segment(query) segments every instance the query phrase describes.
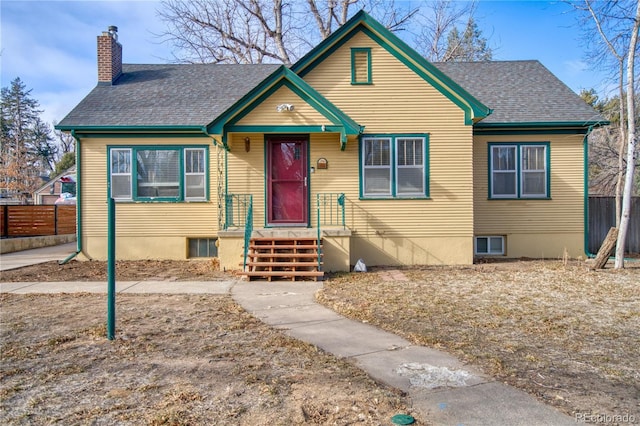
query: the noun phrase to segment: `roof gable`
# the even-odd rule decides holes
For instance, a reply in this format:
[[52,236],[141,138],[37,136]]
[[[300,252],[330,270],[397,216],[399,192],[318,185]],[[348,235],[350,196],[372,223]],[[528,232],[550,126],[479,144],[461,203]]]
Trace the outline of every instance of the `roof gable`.
[[301,78],[284,66],[280,66],[278,69],[207,126],[208,134],[220,134],[223,138],[222,143],[226,147],[226,137],[228,132],[239,131],[280,131],[284,130],[278,126],[260,126],[260,129],[256,129],[251,126],[244,126],[237,124],[265,100],[272,95],[282,87],[286,87],[294,93],[332,123],[330,126],[297,126],[286,130],[293,131],[320,132],[319,131],[337,132],[341,134],[342,149],[344,149],[348,135],[356,136],[362,133],[363,128],[314,89]]
[[430,84],[451,101],[464,110],[466,124],[472,124],[484,118],[493,111],[452,80],[437,68],[364,11],[360,11],[347,22],[303,57],[291,67],[292,71],[303,77],[328,56],[359,32],[363,32],[409,68]]

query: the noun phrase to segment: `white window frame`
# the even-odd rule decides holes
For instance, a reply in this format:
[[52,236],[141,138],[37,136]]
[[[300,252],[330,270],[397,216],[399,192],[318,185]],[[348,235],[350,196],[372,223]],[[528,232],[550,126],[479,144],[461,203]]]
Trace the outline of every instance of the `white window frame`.
[[[520,145],[520,194],[521,198],[547,198],[547,167],[548,169],[547,160],[547,147],[544,145]],[[524,164],[525,163],[524,159],[523,150],[533,148],[538,149],[542,148],[543,152],[543,169],[525,169]],[[525,193],[524,187],[525,185],[525,175],[531,173],[542,173],[543,177],[543,193]]]
[[[476,236],[474,239],[474,254],[482,256],[483,255],[505,255],[505,236],[498,236],[492,235],[494,236]],[[487,252],[478,252],[478,239],[487,239]],[[491,239],[499,239],[501,242],[501,251],[492,251],[491,246]]]
[[[419,198],[429,198],[429,135],[425,133],[423,134],[397,134],[365,135],[361,137],[360,142],[360,173],[360,195],[362,199],[396,199]],[[399,146],[402,141],[419,141],[422,150],[419,164],[399,165]],[[389,161],[389,165],[376,165],[368,164],[367,153],[367,145],[373,141],[384,141],[388,143],[389,149],[388,155]],[[388,170],[388,174],[389,186],[385,192],[373,192],[367,191],[367,171],[379,169]],[[400,189],[398,177],[402,169],[417,169],[421,171],[421,187],[419,190],[403,192]],[[415,161],[415,150],[413,156]]]
[[[207,185],[206,173],[207,171],[207,163],[206,150],[203,148],[185,148],[184,151],[184,201],[206,201]],[[188,172],[188,157],[187,153],[191,151],[194,152],[199,152],[202,157],[203,163],[203,170],[200,172]],[[190,197],[187,195],[189,186],[188,185],[188,176],[201,176],[203,184],[202,185],[202,195],[195,197]]]
[[[362,189],[364,197],[392,197],[393,178],[392,177],[393,151],[394,145],[391,137],[377,137],[374,136],[370,137],[365,137],[362,139],[363,147],[362,163],[363,171],[363,178]],[[380,142],[385,141],[388,145],[388,155],[389,165],[367,165],[366,153],[367,153],[366,147],[367,143],[372,141],[376,141]],[[380,192],[366,193],[366,176],[368,170],[388,170],[388,174],[389,182],[388,191],[384,193]]]
[[[115,201],[154,202],[199,202],[208,201],[209,193],[209,164],[208,151],[206,147],[200,145],[186,146],[177,146],[137,145],[129,146],[107,146],[108,153],[109,191],[108,197],[112,197],[113,191],[113,181],[114,177],[123,176],[128,176],[129,192],[128,196],[119,196],[113,197]],[[179,167],[178,176],[178,196],[162,196],[156,197],[142,196],[138,194],[138,167],[137,158],[138,152],[146,150],[175,150],[178,154],[178,163]],[[186,151],[201,151],[204,161],[204,172],[187,173],[186,156]],[[192,197],[187,197],[187,176],[194,175],[203,176],[204,188],[202,196]],[[129,169],[127,173],[118,172],[113,166],[113,160],[114,156],[122,152],[126,152],[129,159]]]
[[[425,188],[426,182],[425,175],[426,171],[425,162],[426,138],[417,136],[412,137],[410,136],[400,136],[395,138],[395,163],[395,177],[396,197],[400,198],[403,197],[410,197],[425,196]],[[421,165],[399,165],[399,146],[401,141],[420,141],[422,146],[421,159]],[[398,178],[400,169],[416,169],[422,171],[421,183],[422,187],[420,191],[410,192],[401,192],[399,186],[399,180]],[[415,157],[415,150],[414,152],[414,159]]]
[[[489,157],[488,161],[490,190],[489,195],[489,199],[546,199],[550,198],[550,184],[549,180],[550,166],[549,156],[550,144],[546,142],[516,143],[493,143],[489,142]],[[514,149],[515,157],[514,169],[504,170],[494,170],[494,149]],[[524,158],[523,151],[528,148],[542,148],[544,169],[530,169],[524,170]],[[524,193],[524,176],[528,173],[542,173],[544,177],[544,186],[543,193]],[[514,174],[514,193],[510,194],[495,194],[496,187],[494,178],[497,174]]]
[[[133,172],[132,174],[133,167],[132,148],[112,148],[110,151],[109,165],[110,167],[110,196],[115,200],[133,200]],[[113,196],[113,187],[114,189],[113,180],[114,176],[129,176],[129,196]],[[129,172],[114,172],[113,167],[114,153],[127,153],[129,160]]]

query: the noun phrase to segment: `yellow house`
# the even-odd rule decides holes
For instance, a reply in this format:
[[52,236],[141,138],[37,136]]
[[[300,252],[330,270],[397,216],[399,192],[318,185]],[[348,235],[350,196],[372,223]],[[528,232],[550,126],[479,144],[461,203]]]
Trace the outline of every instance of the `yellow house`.
[[76,137],[78,158],[78,252],[88,259],[107,258],[107,200],[116,200],[116,254],[122,259],[218,257],[223,267],[262,277],[319,276],[324,271],[349,270],[360,258],[368,265],[469,264],[481,256],[552,258],[585,254],[586,137],[593,127],[604,123],[599,115],[537,61],[430,63],[364,12],[360,12],[291,67],[275,65],[123,65],[115,26],[98,37],[99,82],[95,89],[56,127]]

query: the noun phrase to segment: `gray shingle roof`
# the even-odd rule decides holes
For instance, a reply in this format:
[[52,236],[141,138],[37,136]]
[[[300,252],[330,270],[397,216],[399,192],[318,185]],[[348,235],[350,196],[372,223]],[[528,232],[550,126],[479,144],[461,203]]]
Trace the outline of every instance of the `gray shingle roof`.
[[[166,65],[136,65],[124,64],[123,74],[114,85],[97,85],[58,125],[63,128],[106,126],[206,126],[277,69],[279,65],[172,64]],[[494,112],[479,124],[564,122],[587,123],[603,120],[596,112],[538,61],[501,61],[499,62],[437,63],[433,64],[486,106]]]
[[269,75],[277,69],[279,65],[172,64],[166,65],[139,65],[123,64],[123,72],[114,85],[98,85],[59,123],[59,127],[95,126],[205,126],[222,113]]
[[534,60],[521,61],[461,62],[434,63],[434,65],[486,106],[493,109],[493,113],[480,122],[480,124],[511,123],[526,123],[565,122],[586,123],[604,120],[597,112],[538,61]]

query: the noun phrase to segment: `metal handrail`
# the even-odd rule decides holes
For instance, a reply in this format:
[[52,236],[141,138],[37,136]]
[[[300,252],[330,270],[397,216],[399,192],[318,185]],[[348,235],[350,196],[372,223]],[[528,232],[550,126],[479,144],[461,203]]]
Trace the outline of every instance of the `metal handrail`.
[[322,249],[320,249],[321,243],[321,229],[322,225],[335,226],[341,226],[346,230],[345,211],[345,193],[317,193],[316,198],[317,226],[318,263],[318,270],[321,270]]
[[243,265],[243,271],[246,271],[248,253],[250,241],[253,230],[253,208],[252,197],[250,194],[249,198],[247,212],[245,222],[244,242]]
[[249,208],[252,204],[252,194],[227,194],[225,197],[224,229],[226,230],[232,227],[242,228],[246,226],[246,219]]
[[344,229],[346,229],[345,213],[345,204],[346,198],[344,193],[317,193],[318,228],[321,225],[336,226],[340,226]]

